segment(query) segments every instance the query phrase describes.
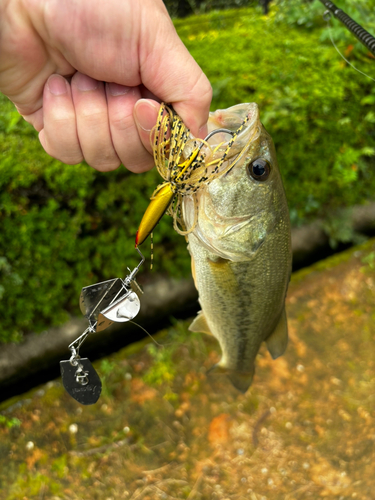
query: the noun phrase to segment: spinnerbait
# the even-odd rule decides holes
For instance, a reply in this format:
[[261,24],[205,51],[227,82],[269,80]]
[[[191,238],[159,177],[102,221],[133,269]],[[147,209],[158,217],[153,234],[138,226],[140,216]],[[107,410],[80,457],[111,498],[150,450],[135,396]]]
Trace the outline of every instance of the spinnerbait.
[[137,273],[145,258],[137,247],[141,261],[125,279],[117,278],[92,285],[83,288],[80,297],[80,308],[82,312],[89,321],[89,326],[78,338],[69,345],[71,356],[69,360],[60,361],[60,367],[63,385],[67,392],[82,405],[90,405],[96,403],[101,393],[102,384],[98,375],[88,358],[80,358],[79,349],[89,334],[96,332],[103,331],[115,322],[126,322],[132,320],[138,313],[140,309],[140,302],[138,294],[142,292],[135,279]]

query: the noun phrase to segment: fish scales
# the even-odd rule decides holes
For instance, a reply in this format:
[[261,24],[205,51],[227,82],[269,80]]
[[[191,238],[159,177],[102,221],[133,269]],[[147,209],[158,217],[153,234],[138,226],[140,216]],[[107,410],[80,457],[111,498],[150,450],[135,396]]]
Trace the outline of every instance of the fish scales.
[[[224,126],[235,130],[240,124],[246,112],[250,118],[237,147],[252,138],[246,154],[228,173],[215,179],[195,194],[183,197],[183,214],[186,227],[192,226],[195,203],[198,208],[198,222],[188,237],[188,246],[192,259],[192,268],[202,310],[192,324],[190,330],[210,333],[219,340],[222,352],[222,358],[215,368],[218,372],[226,373],[237,388],[245,392],[252,382],[255,359],[262,341],[266,341],[271,355],[275,358],[283,353],[287,344],[287,327],[284,304],[291,270],[291,244],[288,208],[272,140],[260,122],[258,106],[252,102],[210,114],[209,125],[212,129]],[[262,165],[257,167],[259,159],[266,163],[268,175],[255,179],[249,172],[262,173]]]

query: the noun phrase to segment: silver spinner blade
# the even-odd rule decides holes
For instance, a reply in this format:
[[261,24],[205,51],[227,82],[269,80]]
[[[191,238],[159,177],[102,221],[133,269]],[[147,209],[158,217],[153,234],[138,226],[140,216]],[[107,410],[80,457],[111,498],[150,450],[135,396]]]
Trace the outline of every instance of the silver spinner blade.
[[[123,282],[120,278],[114,279],[92,285],[82,288],[80,299],[80,309],[87,319],[92,323],[96,322],[98,320],[100,312],[105,309],[122,293],[126,293],[129,291],[124,287]],[[97,324],[96,331],[103,330],[109,326],[110,326],[111,322],[105,325],[106,324]]]
[[129,321],[137,315],[140,309],[139,293],[143,293],[136,282],[135,277],[144,261],[144,257],[138,248],[137,249],[142,261],[129,273],[124,280],[118,278],[98,283],[82,288],[80,296],[80,308],[82,313],[90,322],[89,330],[98,332],[104,330],[114,322],[124,322]]
[[113,322],[126,322],[132,320],[138,313],[140,309],[140,301],[138,296],[135,292],[131,291],[124,297],[123,296],[101,312],[98,319],[98,323],[102,320],[101,316]]

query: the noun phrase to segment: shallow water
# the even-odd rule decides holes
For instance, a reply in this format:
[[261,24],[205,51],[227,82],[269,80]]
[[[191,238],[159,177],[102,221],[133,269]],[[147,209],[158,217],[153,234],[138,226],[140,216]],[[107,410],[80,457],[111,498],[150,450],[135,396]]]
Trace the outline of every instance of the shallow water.
[[82,407],[65,393],[58,379],[2,404],[0,408],[0,499],[24,499],[114,499],[243,499],[250,500],[323,498],[332,499],[372,499],[375,486],[374,470],[375,454],[375,241],[365,245],[341,254],[294,275],[287,300],[290,340],[286,355],[273,362],[264,346],[258,356],[253,385],[245,395],[239,394],[224,377],[206,377],[206,370],[219,359],[219,347],[213,338],[187,331],[188,321],[158,333],[157,341],[165,347],[160,347],[146,340],[94,364],[103,381],[103,392],[97,405]]

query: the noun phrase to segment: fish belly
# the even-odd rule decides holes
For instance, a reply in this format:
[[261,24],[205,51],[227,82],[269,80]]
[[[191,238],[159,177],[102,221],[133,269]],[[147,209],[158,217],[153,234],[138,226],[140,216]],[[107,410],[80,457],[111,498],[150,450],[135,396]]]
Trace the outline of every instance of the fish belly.
[[[193,273],[203,314],[209,330],[219,342],[222,350],[222,358],[217,366],[218,370],[228,374],[234,385],[244,392],[251,383],[254,370],[254,361],[262,341],[266,340],[275,330],[284,312],[285,297],[289,280],[291,263],[290,238],[285,232],[280,231],[269,235],[251,260],[240,262],[235,262],[219,258],[202,246],[194,234],[189,234],[189,250],[192,257]],[[287,336],[287,331],[281,334]]]

